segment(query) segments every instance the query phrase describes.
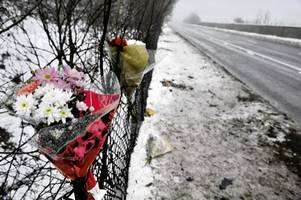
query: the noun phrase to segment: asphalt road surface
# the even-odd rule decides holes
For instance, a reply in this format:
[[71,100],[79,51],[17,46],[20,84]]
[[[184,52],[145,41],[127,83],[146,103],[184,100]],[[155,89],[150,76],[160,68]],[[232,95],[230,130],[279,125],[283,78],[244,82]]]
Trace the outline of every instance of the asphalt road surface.
[[274,42],[262,40],[238,34],[225,32],[210,28],[195,25],[179,24],[172,24],[171,28],[190,42],[197,48],[205,53],[224,67],[235,76],[256,91],[273,105],[281,111],[290,115],[300,126],[301,124],[301,48],[299,48]]

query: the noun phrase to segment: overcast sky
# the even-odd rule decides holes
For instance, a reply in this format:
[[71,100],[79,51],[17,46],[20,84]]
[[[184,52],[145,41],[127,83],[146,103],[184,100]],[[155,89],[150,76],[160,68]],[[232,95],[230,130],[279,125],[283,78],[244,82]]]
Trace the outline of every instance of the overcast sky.
[[234,17],[241,17],[248,20],[252,20],[255,19],[259,12],[263,13],[267,11],[270,11],[273,22],[289,25],[293,25],[296,24],[301,25],[301,0],[179,0],[174,11],[173,18],[177,20],[181,20],[190,13],[193,12],[197,13],[203,21],[216,22],[232,22]]

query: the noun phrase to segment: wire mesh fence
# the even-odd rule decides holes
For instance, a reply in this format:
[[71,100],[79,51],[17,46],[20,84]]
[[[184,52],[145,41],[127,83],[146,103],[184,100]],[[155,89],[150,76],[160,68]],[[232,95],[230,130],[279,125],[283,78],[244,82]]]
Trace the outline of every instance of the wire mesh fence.
[[[7,127],[11,127],[13,122],[13,129],[8,129],[0,128],[0,199],[3,200],[51,199],[56,200],[71,199],[75,191],[74,183],[67,179],[43,156],[30,144],[35,135],[35,130],[31,125],[22,120],[3,111],[0,116],[6,120]],[[151,79],[151,71],[143,77],[144,78],[140,86],[136,91],[135,99],[130,101],[126,95],[123,95],[111,126],[106,143],[104,147],[95,161],[92,167],[93,172],[97,179],[100,188],[104,189],[108,192],[103,199],[126,199],[127,191],[128,177],[131,155],[135,146],[141,124],[143,120],[147,97],[148,90]],[[14,71],[9,72],[6,68],[2,70],[3,76],[1,78],[2,82],[9,84],[15,85],[20,83],[22,76],[19,76],[18,71]],[[108,55],[104,55],[104,71],[108,73],[114,64]],[[10,87],[2,87],[1,91],[5,96]],[[10,76],[6,75],[10,72]]]
[[[28,123],[3,111],[0,116],[6,119],[6,125],[14,125],[12,130],[0,128],[0,199],[7,200],[48,199],[58,200],[71,199],[76,190],[74,183],[67,179],[36,149],[31,145],[32,138],[34,138],[36,133],[33,127]],[[129,99],[124,93],[116,112],[104,147],[93,164],[92,169],[100,188],[104,189],[108,192],[103,199],[126,199],[128,180],[128,175],[130,164],[131,155],[135,146],[141,124],[144,118],[144,112],[146,105],[148,89],[151,80],[152,72],[150,72],[145,75],[139,88],[137,88],[134,101]],[[20,83],[22,78],[17,71],[10,72],[7,69],[3,69],[1,79],[2,83],[15,85]],[[108,55],[102,56],[105,63],[103,72],[109,72],[114,64]],[[5,96],[10,87],[1,87],[1,92]],[[6,76],[9,72],[10,76]]]
[[[31,138],[28,134],[30,126],[21,120],[20,122],[18,142],[6,147],[9,149],[0,152],[0,178],[1,182],[0,195],[0,199],[69,199],[74,192],[71,182],[63,177],[52,165],[49,161],[45,158],[36,150],[28,151]],[[123,97],[114,118],[106,144],[104,148],[96,160],[93,165],[93,171],[96,176],[100,187],[108,191],[104,199],[126,199],[127,191],[128,177],[131,155],[135,146],[144,112],[143,108],[146,101],[146,97],[145,93],[148,89],[149,85],[148,74],[137,92],[135,103],[129,103],[125,97]],[[8,134],[2,130],[1,135]]]

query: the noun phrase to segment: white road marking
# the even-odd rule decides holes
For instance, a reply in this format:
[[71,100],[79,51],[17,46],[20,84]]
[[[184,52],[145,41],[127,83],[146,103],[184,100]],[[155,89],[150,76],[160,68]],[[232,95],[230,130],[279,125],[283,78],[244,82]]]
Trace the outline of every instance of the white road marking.
[[293,70],[299,72],[297,73],[301,72],[301,68],[284,62],[271,57],[265,55],[240,46],[224,41],[220,39],[214,38],[211,36],[209,36],[198,31],[199,32],[192,31],[198,34],[202,34],[203,36],[211,41],[216,44],[220,46],[222,46],[231,50],[238,50],[246,53],[253,56],[256,56],[263,59],[268,60],[275,63],[285,66]]
[[301,68],[284,62],[266,55],[256,52],[234,44],[228,42],[222,41],[222,40],[210,37],[210,40],[214,42],[214,40],[216,44],[221,45],[227,43],[226,46],[229,46],[242,51],[250,55],[259,57],[272,62],[277,63],[279,64],[287,67],[298,72],[300,72]]
[[247,52],[247,53],[253,56],[256,54],[252,51],[250,50],[248,51]]
[[299,72],[300,72],[301,68],[295,66],[284,62],[278,60],[268,56],[262,54],[256,53],[256,55],[263,58],[279,64],[286,66],[290,68]]
[[[279,64],[287,67],[297,71],[299,72],[301,69],[301,68],[295,66],[284,62],[263,54],[256,52],[253,51],[253,55],[257,56],[262,58]],[[237,45],[231,44],[232,47],[236,48],[248,53],[250,50],[251,52],[251,50],[241,47]]]

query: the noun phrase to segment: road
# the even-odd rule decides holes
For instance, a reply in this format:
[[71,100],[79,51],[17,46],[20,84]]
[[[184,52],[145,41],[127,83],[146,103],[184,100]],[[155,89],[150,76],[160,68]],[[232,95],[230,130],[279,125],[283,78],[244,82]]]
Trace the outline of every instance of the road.
[[297,123],[301,124],[301,48],[294,47],[287,45],[258,39],[247,36],[194,25],[180,24],[172,24],[171,28],[190,42],[197,48],[205,53],[224,67],[236,77],[245,83],[281,111],[286,113],[294,119]]

